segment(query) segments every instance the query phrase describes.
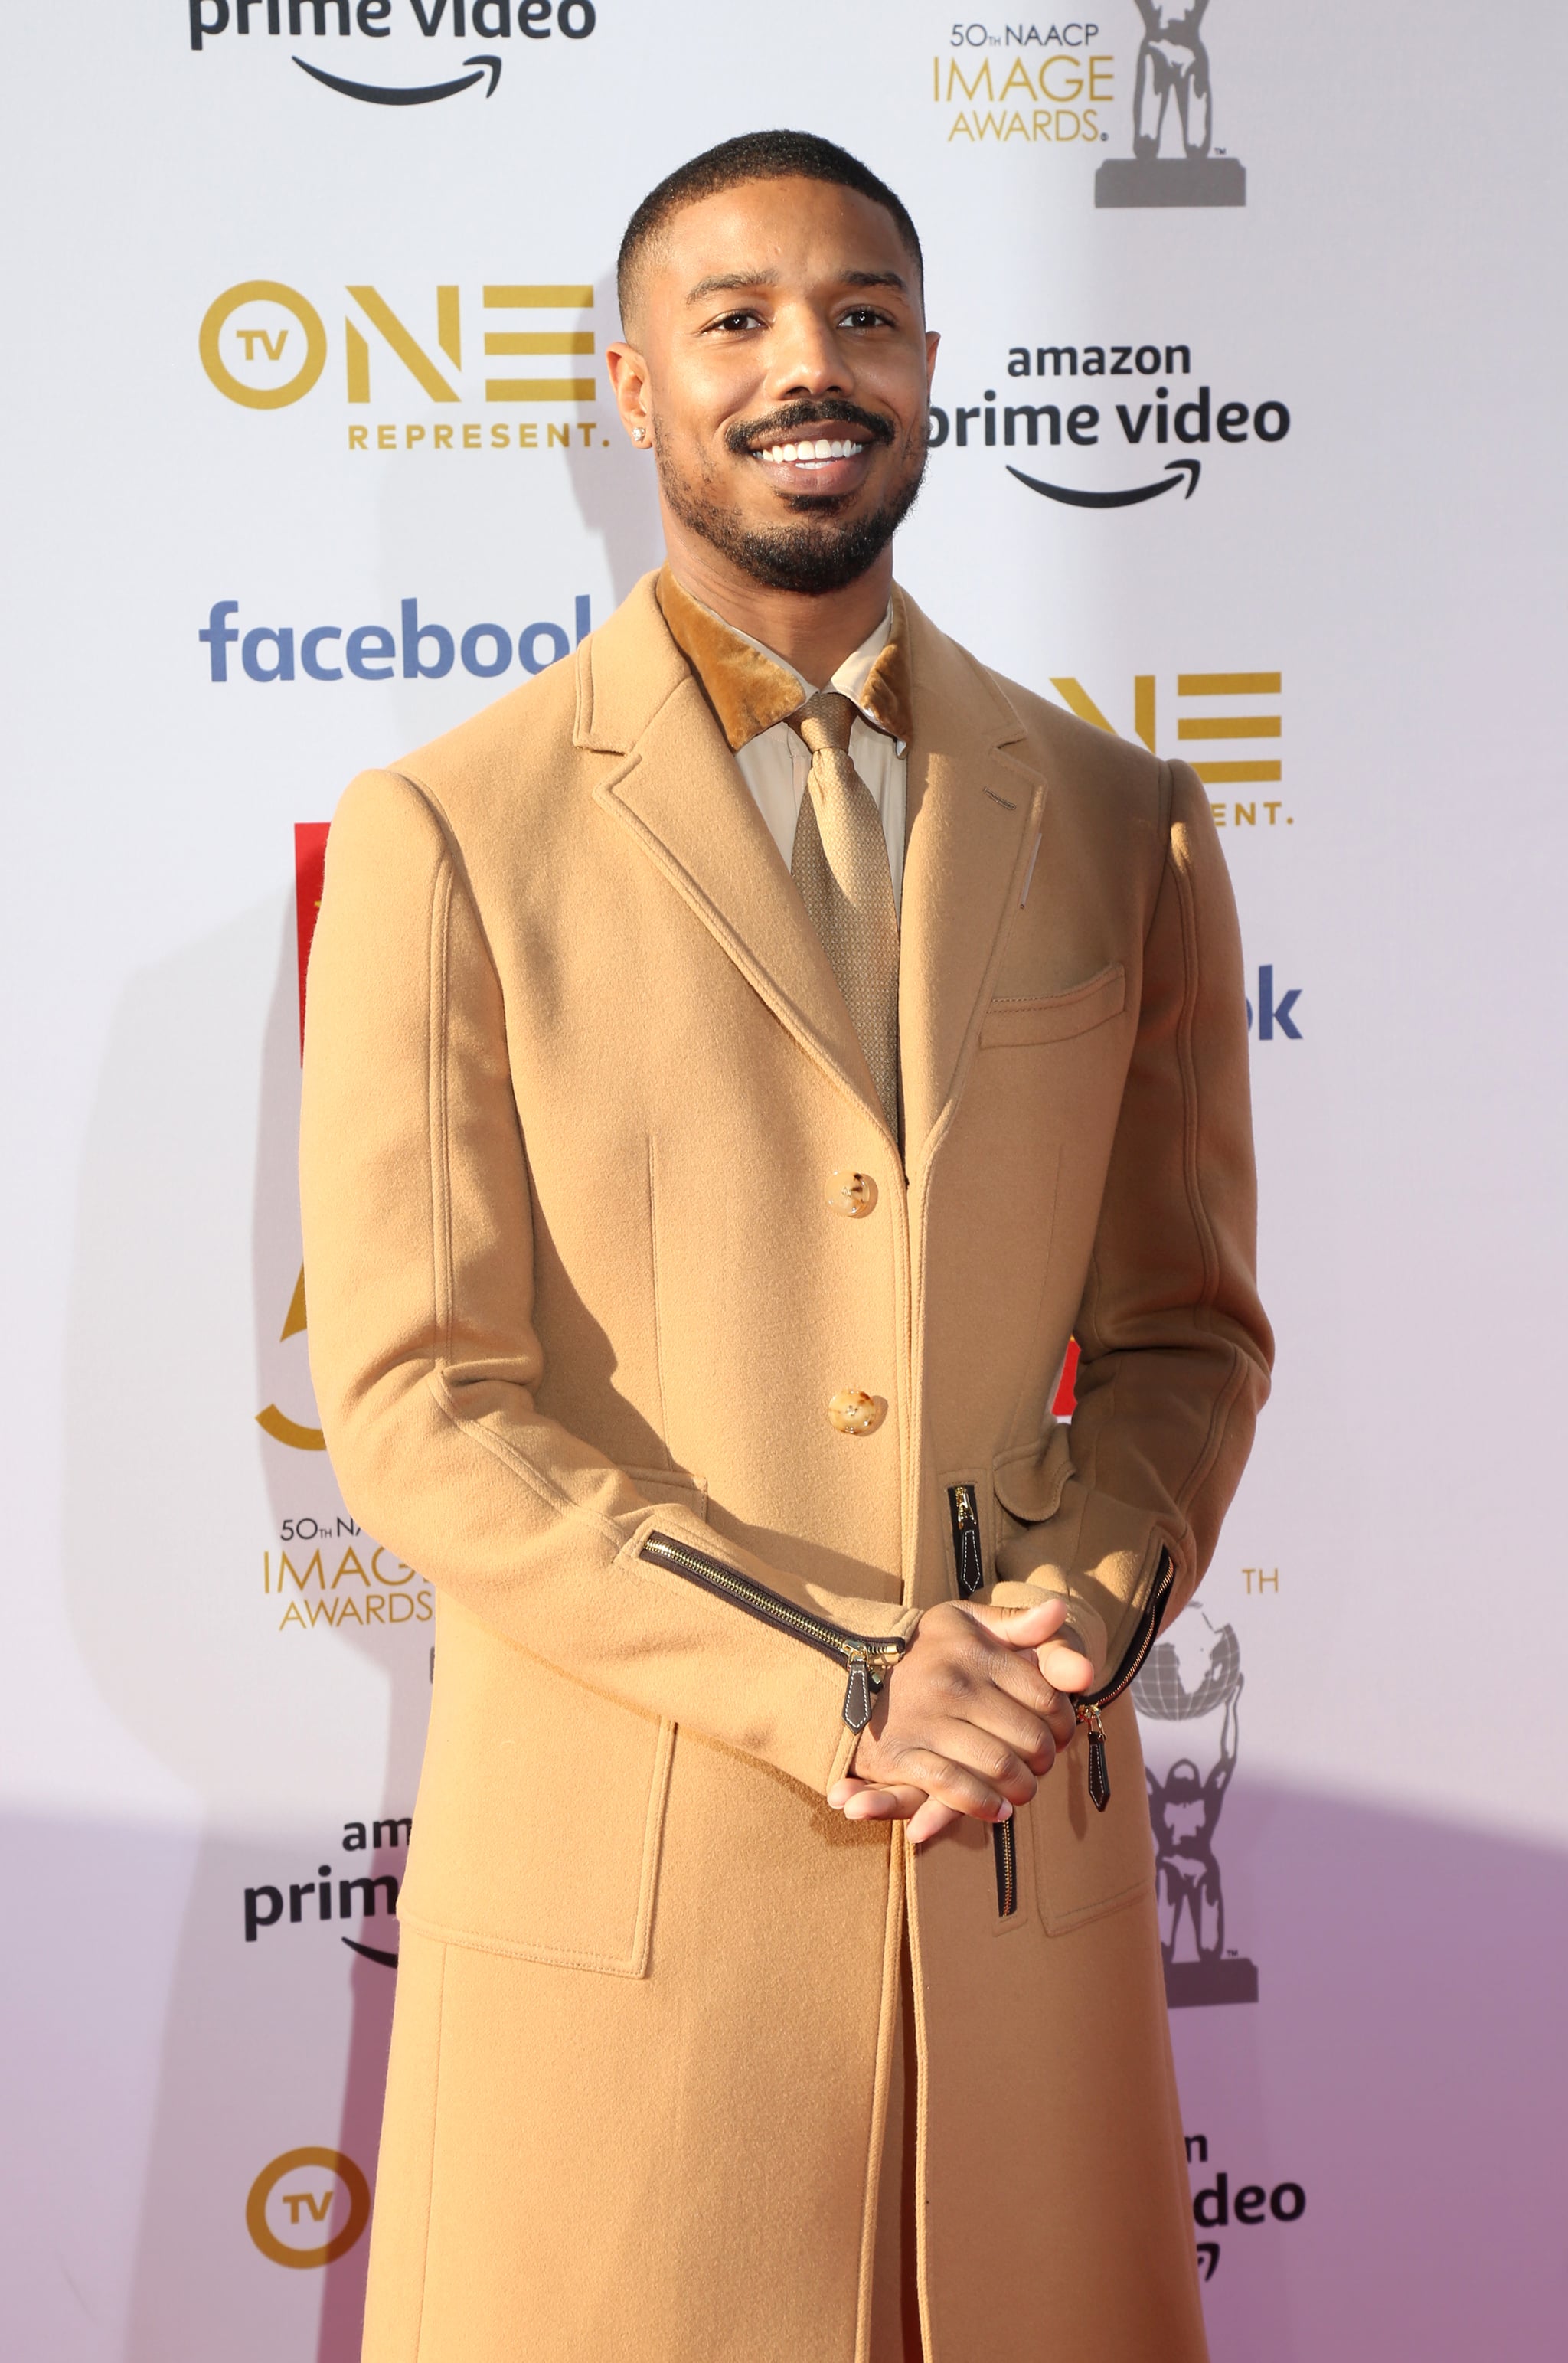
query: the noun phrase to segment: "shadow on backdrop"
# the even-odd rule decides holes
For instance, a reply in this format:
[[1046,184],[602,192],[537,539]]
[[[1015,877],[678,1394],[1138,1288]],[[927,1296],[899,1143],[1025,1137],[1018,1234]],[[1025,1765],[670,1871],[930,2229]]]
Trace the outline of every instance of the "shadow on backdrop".
[[657,501],[656,464],[651,454],[634,448],[619,421],[602,360],[602,342],[619,338],[619,316],[613,271],[594,283],[594,316],[602,325],[598,370],[601,378],[600,439],[592,449],[574,449],[568,460],[571,487],[584,527],[602,543],[615,605],[622,603],[643,574],[663,563],[664,547]]
[[[1554,2064],[1561,2056],[1561,1961],[1568,1943],[1568,1863],[1548,1850],[1260,1785],[1231,1796],[1229,1874],[1264,1977],[1258,2007],[1179,2012],[1173,2022],[1187,2133],[1209,2145],[1191,2169],[1195,2195],[1225,2181],[1230,2220],[1195,2234],[1220,2249],[1204,2297],[1215,2363],[1386,2363],[1389,2357],[1461,2363],[1493,2355],[1544,2363],[1560,2352],[1564,2271],[1559,2212],[1568,2143]],[[138,2169],[145,2062],[127,2062],[119,2039],[131,2029],[120,1963],[149,1953],[145,1915],[173,1904],[166,1834],[20,1821],[0,1832],[0,1872],[7,1893],[34,1899],[33,1941],[6,1952],[7,2024],[33,2031],[8,2051],[6,2104],[12,2124],[42,2128],[39,2181],[60,2197],[10,2284],[19,2352],[61,2363],[271,2363],[309,2351],[311,2334],[292,2283],[331,2283],[316,2353],[337,2363],[357,2356],[359,2274],[283,2273],[253,2255],[238,2220],[248,2168],[300,2136],[289,2102],[291,2061],[336,1965],[334,1931],[306,1927],[270,1954],[235,1942],[241,1890],[309,1856],[298,1839],[204,1847],[172,1970],[145,2175],[133,2320],[124,2345],[106,2346],[64,2282],[102,2292],[105,2229],[80,2196]],[[366,2114],[342,2116],[345,2145],[369,2140],[387,1991],[366,1970],[356,2002],[348,2081]],[[1236,2222],[1237,2193],[1294,2182],[1306,2197],[1297,2221]]]
[[[64,1584],[80,1652],[115,1714],[189,1790],[202,1823],[169,1978],[125,2346],[127,2363],[234,2353],[236,2320],[251,2323],[257,2355],[315,2348],[321,2363],[348,2363],[358,2352],[366,2241],[324,2269],[285,2270],[257,2250],[246,2229],[246,2194],[268,2161],[302,2146],[344,2152],[372,2178],[395,1970],[370,1955],[396,1949],[387,1891],[342,1881],[399,1876],[427,1712],[432,1625],[409,1614],[406,1629],[363,1622],[369,1581],[340,1568],[347,1555],[366,1568],[375,1538],[351,1536],[325,1453],[295,1449],[261,1432],[256,1413],[275,1403],[307,1431],[316,1424],[302,1330],[286,1336],[300,1266],[296,1179],[299,1047],[293,898],[282,915],[274,898],[134,980],[114,1015],[85,1143],[68,1348]],[[310,1543],[293,1552],[295,1581],[284,1598],[279,1537],[303,1513],[334,1538],[313,1572]],[[291,1890],[326,1871],[331,1919],[323,1925],[314,1890],[294,1919]],[[248,1889],[278,1896],[278,1919],[251,1928],[246,1905]],[[417,1581],[389,1565],[384,1598]],[[96,1874],[59,1860],[61,1887]],[[345,1853],[345,1827],[366,1830],[363,1851]],[[358,1619],[331,1610],[357,1594]]]

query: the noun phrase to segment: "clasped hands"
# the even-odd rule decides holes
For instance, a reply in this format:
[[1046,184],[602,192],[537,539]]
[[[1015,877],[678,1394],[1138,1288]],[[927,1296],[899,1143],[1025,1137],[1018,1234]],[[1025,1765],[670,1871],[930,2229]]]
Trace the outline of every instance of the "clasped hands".
[[888,1675],[845,1776],[830,1788],[827,1802],[849,1819],[907,1819],[913,1842],[927,1840],[964,1815],[997,1823],[1028,1802],[1076,1729],[1074,1696],[1092,1687],[1096,1670],[1067,1624],[1066,1604],[1055,1600],[1021,1611],[959,1603],[942,1603],[923,1614],[910,1647]]

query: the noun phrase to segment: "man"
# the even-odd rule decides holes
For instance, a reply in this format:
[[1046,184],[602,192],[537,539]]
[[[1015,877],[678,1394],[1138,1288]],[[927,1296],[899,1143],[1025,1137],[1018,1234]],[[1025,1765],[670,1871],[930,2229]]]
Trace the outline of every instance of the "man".
[[[1223,863],[1198,782],[987,672],[892,588],[890,540],[921,481],[933,354],[914,227],[890,190],[828,142],[781,132],[731,142],[671,176],[633,216],[620,261],[624,340],[608,354],[622,421],[657,461],[670,561],[566,662],[393,770],[355,782],[337,816],[310,980],[303,1165],[313,1361],[328,1442],[355,1513],[435,1582],[440,1603],[435,1698],[408,1879],[366,2324],[369,2363],[1022,2363],[1093,2349],[1100,2363],[1187,2363],[1203,2353],[1135,1725],[1121,1688],[1198,1578],[1247,1449],[1270,1348],[1251,1279],[1253,1192],[1241,957]],[[1048,1411],[1074,1327],[1083,1352],[1071,1434]]]

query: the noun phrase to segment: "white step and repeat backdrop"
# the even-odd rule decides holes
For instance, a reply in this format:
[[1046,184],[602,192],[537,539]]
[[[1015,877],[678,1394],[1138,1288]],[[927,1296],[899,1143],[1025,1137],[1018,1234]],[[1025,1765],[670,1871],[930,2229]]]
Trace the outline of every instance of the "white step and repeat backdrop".
[[1562,2353],[1562,1952],[1568,1925],[1557,1367],[1562,1359],[1562,613],[1561,12],[1540,0],[1373,11],[1345,0],[1092,0],[1095,18],[951,14],[905,0],[800,0],[781,16],[713,0],[88,0],[7,16],[7,622],[8,1456],[5,2347],[20,2363],[346,2363],[355,2351],[404,1853],[429,1691],[430,1589],[348,1516],[315,1428],[294,1189],[301,960],[339,787],[567,652],[658,556],[651,471],[613,429],[603,367],[617,236],[633,202],[672,164],[724,135],[779,120],[840,138],[896,183],[922,227],[943,349],[930,483],[902,540],[902,579],[985,658],[1103,726],[1196,761],[1210,786],[1243,917],[1277,1390],[1209,1582],[1141,1683],[1196,2222],[1216,2363],[1460,2363]]

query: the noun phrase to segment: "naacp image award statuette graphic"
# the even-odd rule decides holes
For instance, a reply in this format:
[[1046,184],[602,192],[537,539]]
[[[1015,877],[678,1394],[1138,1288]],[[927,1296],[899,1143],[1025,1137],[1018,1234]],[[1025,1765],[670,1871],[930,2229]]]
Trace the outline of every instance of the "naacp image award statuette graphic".
[[1237,1636],[1230,1624],[1217,1629],[1199,1605],[1185,1610],[1153,1651],[1132,1688],[1140,1723],[1156,1856],[1159,1923],[1168,2005],[1174,2007],[1257,2002],[1258,1976],[1255,1963],[1226,1949],[1224,1899],[1213,1839],[1236,1758],[1239,1696],[1243,1686]]
[[[1144,27],[1134,75],[1132,157],[1108,159],[1098,167],[1094,200],[1099,208],[1241,206],[1246,202],[1246,172],[1239,159],[1213,150],[1213,113],[1210,61],[1200,31],[1210,0],[1134,0]],[[1169,122],[1179,131],[1180,153],[1161,153]]]

